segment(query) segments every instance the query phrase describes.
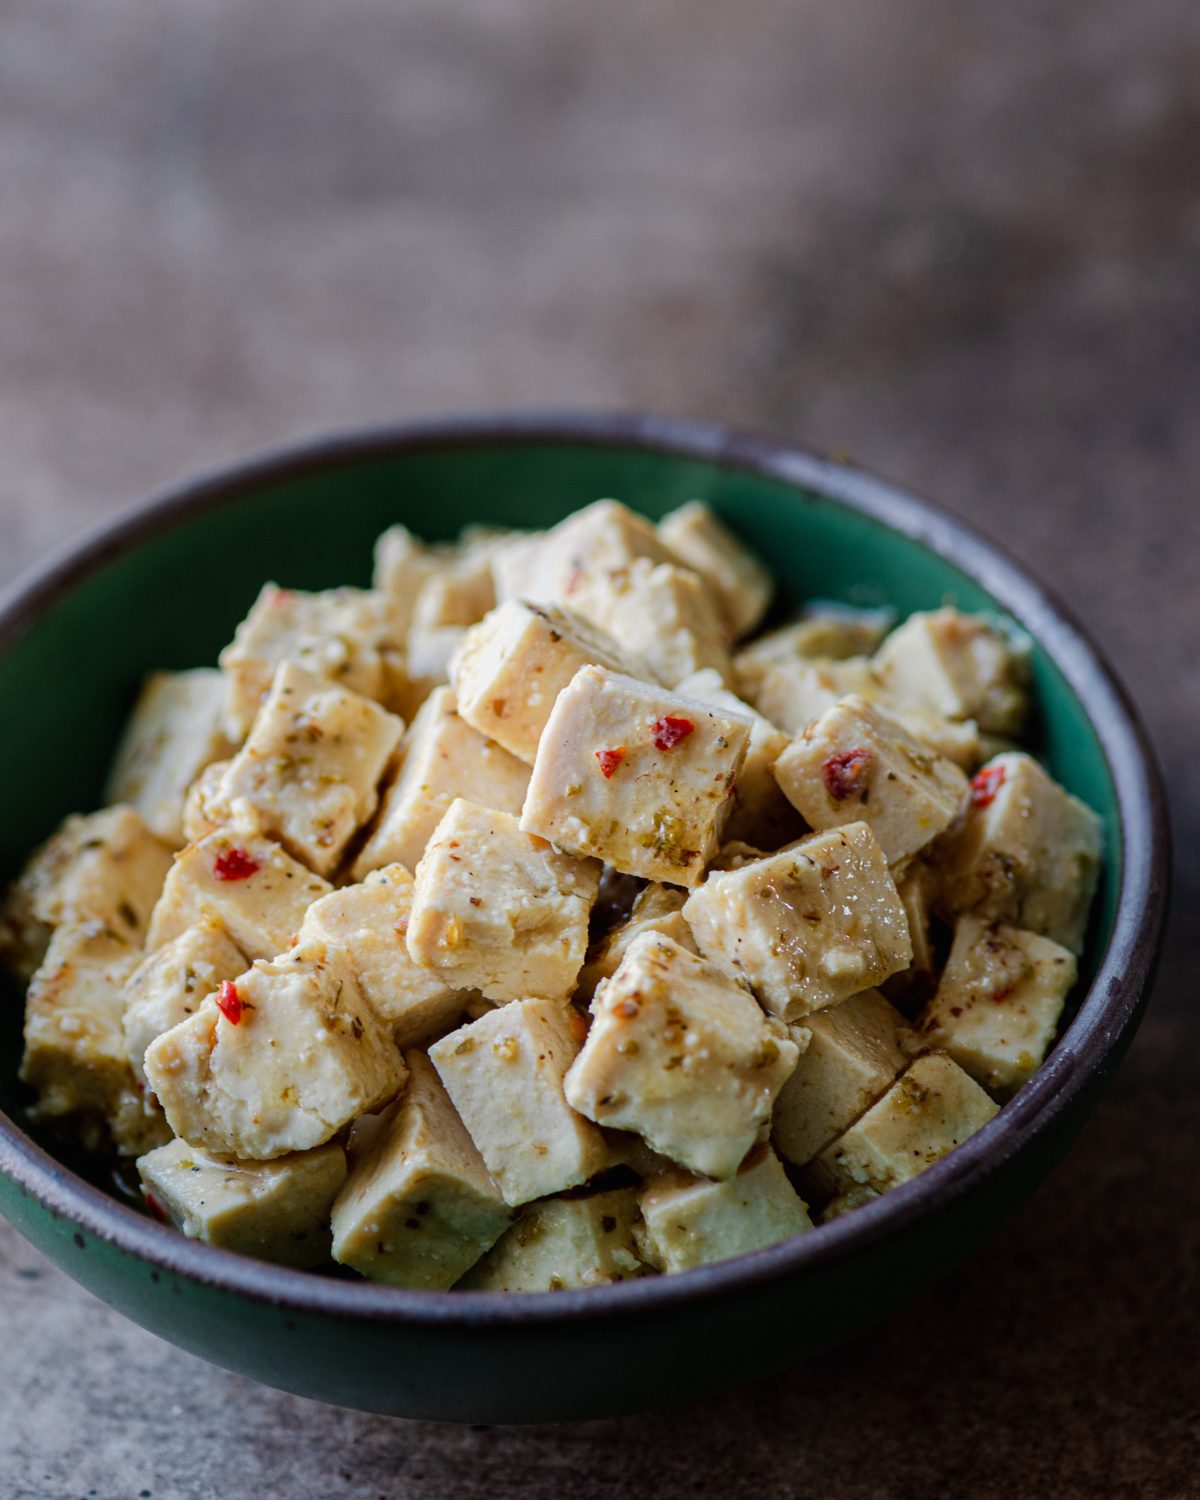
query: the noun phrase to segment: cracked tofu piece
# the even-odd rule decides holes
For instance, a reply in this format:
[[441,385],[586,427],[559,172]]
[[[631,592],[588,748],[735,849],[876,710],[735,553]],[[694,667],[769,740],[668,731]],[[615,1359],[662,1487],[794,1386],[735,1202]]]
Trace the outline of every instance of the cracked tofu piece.
[[406,1090],[371,1131],[363,1152],[354,1159],[348,1181],[333,1205],[333,1258],[375,1281],[442,1291],[453,1286],[508,1228],[512,1216],[426,1056],[412,1051],[406,1058],[410,1078]]
[[403,646],[412,623],[417,599],[425,583],[447,564],[447,550],[428,546],[402,525],[396,524],[381,533],[374,547],[373,591],[382,599],[389,643],[394,649]]
[[320,1146],[353,1120],[382,1107],[403,1087],[407,1073],[390,1029],[364,997],[344,954],[310,942],[271,962],[260,962],[151,1044],[145,1054],[146,1075],[176,1135],[215,1154],[262,1161]]
[[457,1018],[470,997],[447,983],[439,974],[420,967],[410,957],[406,944],[415,880],[402,865],[392,864],[369,874],[364,881],[331,892],[308,907],[298,933],[300,944],[316,939],[347,954],[359,986],[379,1015],[393,1026],[396,1043],[404,1048],[430,1040]]
[[886,1092],[909,1061],[902,1044],[909,1033],[903,1019],[878,990],[869,990],[809,1016],[804,1024],[810,1034],[808,1044],[779,1095],[774,1114],[772,1140],[781,1157],[799,1167],[806,1164],[853,1123],[872,1104]]
[[747,636],[756,628],[769,608],[774,590],[773,576],[757,555],[737,538],[710,506],[700,501],[691,501],[669,513],[658,525],[658,535],[682,562],[701,577],[715,595],[736,638]]
[[640,1201],[643,1220],[639,1241],[643,1257],[659,1271],[674,1273],[730,1259],[792,1238],[813,1228],[806,1206],[791,1184],[779,1160],[768,1145],[756,1148],[735,1176],[722,1181],[711,1181],[675,1171],[655,1178],[642,1192]]
[[144,956],[128,979],[124,993],[123,1033],[126,1053],[135,1078],[144,1090],[147,1084],[144,1065],[145,1050],[155,1038],[196,1011],[205,998],[217,990],[223,981],[236,979],[247,968],[247,959],[218,921],[209,917],[203,918],[158,949]]
[[889,862],[893,864],[917,852],[948,827],[965,807],[969,782],[958,767],[935,753],[861,697],[851,696],[837,701],[786,747],[775,762],[775,776],[782,791],[814,830],[826,830],[859,820],[868,823]]
[[455,799],[463,796],[501,812],[519,814],[529,781],[529,767],[472,728],[459,714],[453,692],[448,687],[436,688],[424,702],[400,744],[400,771],[384,795],[378,818],[353,867],[354,878],[361,879],[373,869],[397,862],[414,871],[434,830]]
[[148,921],[171,867],[172,853],[147,827],[135,809],[117,805],[89,815],[70,815],[36,852],[6,894],[0,914],[0,958],[22,982],[27,982],[44,959],[53,929],[64,922],[98,921],[135,946],[144,940]]
[[493,1011],[435,1043],[428,1053],[464,1124],[508,1204],[515,1206],[578,1186],[613,1163],[611,1153],[600,1130],[567,1103],[562,1080],[581,1049],[578,1034],[585,1030],[582,1018],[561,1003],[526,999]]
[[749,992],[722,970],[652,930],[635,937],[615,974],[598,989],[592,1008],[593,1020],[581,1053],[567,1074],[565,1092],[570,1105],[605,1127],[634,1131],[657,1152],[695,1172],[715,1178],[730,1178],[769,1124],[775,1098],[796,1062],[798,1050],[782,1025],[765,1016]]
[[687,893],[674,887],[650,883],[638,896],[628,917],[611,929],[594,947],[579,977],[575,997],[578,1002],[590,1004],[600,982],[614,975],[631,943],[642,932],[653,931],[668,937],[692,953],[699,953],[681,911]]
[[547,841],[521,831],[516,818],[459,798],[438,825],[417,868],[406,942],[413,962],[460,989],[478,989],[488,999],[502,1001],[537,998],[566,1001],[570,996],[586,956],[590,912],[599,891],[600,863],[557,852]]
[[188,671],[153,673],[146,678],[117,750],[108,781],[106,802],[134,806],[154,835],[174,849],[184,844],[183,810],[186,793],[207,766],[230,755],[232,748],[222,730],[227,681],[217,669],[197,669]]
[[880,847],[867,823],[857,822],[806,837],[786,850],[738,869],[711,874],[682,909],[702,954],[729,965],[752,986],[767,1010],[789,1022],[876,985],[910,965],[912,953],[905,912]]
[[636,1190],[628,1187],[531,1203],[489,1252],[457,1285],[463,1290],[510,1292],[544,1292],[611,1284],[643,1274],[645,1270],[634,1244],[633,1225],[638,1213]]
[[289,661],[281,662],[244,746],[230,762],[211,800],[220,821],[270,835],[316,873],[327,877],[336,869],[350,839],[373,815],[378,804],[378,786],[404,729],[403,722],[371,701]]
[[331,1260],[330,1210],[348,1175],[343,1146],[334,1142],[267,1162],[229,1162],[178,1139],[141,1157],[136,1164],[146,1203],[187,1237],[270,1262],[313,1270]]
[[728,646],[730,630],[717,602],[702,580],[691,570],[642,558],[610,571],[590,568],[569,594],[570,607],[650,666],[656,680],[672,686],[691,674],[706,668],[715,669],[725,681],[733,672]]
[[1054,1038],[1066,997],[1078,977],[1075,955],[1047,937],[966,916],[959,921],[942,981],[917,1026],[923,1042],[946,1053],[977,1081],[992,1092],[1004,1096],[1016,1090],[1041,1064]]
[[156,950],[204,918],[218,920],[249,960],[269,959],[287,949],[300,926],[307,907],[332,889],[326,880],[314,874],[269,838],[217,829],[178,853],[152,916],[146,950]]
[[834,1198],[866,1187],[880,1193],[912,1179],[970,1137],[996,1114],[999,1108],[976,1082],[946,1054],[930,1053],[916,1059],[879,1100],[816,1157],[806,1170],[805,1179],[821,1195]]
[[672,884],[696,886],[717,849],[733,803],[733,788],[749,743],[750,731],[746,720],[600,667],[583,667],[559,696],[541,739],[521,819],[521,827],[574,854],[598,856],[620,872]]
[[883,641],[875,656],[876,668],[885,692],[898,703],[910,705],[951,720],[973,719],[984,732],[1006,735],[1021,733],[1027,714],[1028,651],[1020,647],[995,624],[978,615],[944,608],[912,615]]
[[29,1115],[37,1121],[63,1122],[87,1149],[100,1150],[110,1141],[121,1154],[135,1154],[159,1143],[168,1135],[162,1117],[145,1112],[125,1050],[122,1031],[125,987],[138,961],[139,951],[114,934],[103,922],[68,920],[56,928],[44,960],[31,981],[26,999],[23,1056],[19,1077],[38,1094]]
[[894,621],[894,612],[889,609],[865,610],[832,602],[809,605],[801,617],[762,635],[740,648],[734,657],[733,685],[743,698],[755,704],[766,672],[770,666],[805,661],[834,662],[856,657],[866,657],[873,653]]
[[1093,811],[1058,785],[1030,755],[1008,752],[992,759],[973,779],[971,804],[965,820],[946,834],[934,851],[940,878],[937,905],[940,912],[952,918],[966,911],[991,920],[1003,921],[1051,938],[1077,955],[1083,950],[1090,908],[1099,877],[1102,843],[1102,822]]
[[460,715],[481,734],[486,735],[521,760],[532,765],[542,733],[558,695],[582,666],[594,664],[638,678],[652,680],[651,668],[630,655],[606,633],[579,616],[559,608],[514,599],[501,604],[467,634],[450,666],[450,674]]
[[382,650],[392,643],[386,600],[376,592],[347,587],[308,593],[266,584],[245,620],[237,628],[233,641],[220,653],[219,662],[227,680],[225,735],[239,745],[249,731],[281,661],[290,660],[306,670],[370,699],[380,698],[384,683]]
[[660,539],[651,523],[616,500],[599,500],[570,515],[548,531],[504,545],[493,554],[493,571],[498,599],[522,598],[536,603],[575,606],[572,597],[589,575],[621,568],[643,557],[654,563],[679,563],[679,559]]

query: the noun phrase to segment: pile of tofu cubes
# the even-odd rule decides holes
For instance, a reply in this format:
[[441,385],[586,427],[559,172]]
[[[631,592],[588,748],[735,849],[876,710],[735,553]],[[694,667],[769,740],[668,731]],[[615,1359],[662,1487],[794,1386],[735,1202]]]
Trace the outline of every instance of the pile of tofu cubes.
[[23,1070],[34,1119],[90,1150],[135,1158],[147,1207],[191,1237],[300,1268],[345,1267],[380,1282],[430,1289],[552,1290],[688,1269],[783,1241],[906,1182],[983,1126],[1044,1058],[1075,977],[1102,852],[1098,819],[1017,746],[1027,710],[1026,653],[993,621],[944,608],[892,624],[884,614],[810,605],[798,619],[754,639],[773,597],[770,573],[702,502],[687,503],[656,526],[615,501],[598,501],[544,534],[474,531],[454,545],[427,546],[398,526],[379,539],[373,588],[307,593],[266,585],[215,668],[154,675],[144,686],[115,761],[106,808],[67,819],[9,891],[0,921],[0,950],[27,990]]

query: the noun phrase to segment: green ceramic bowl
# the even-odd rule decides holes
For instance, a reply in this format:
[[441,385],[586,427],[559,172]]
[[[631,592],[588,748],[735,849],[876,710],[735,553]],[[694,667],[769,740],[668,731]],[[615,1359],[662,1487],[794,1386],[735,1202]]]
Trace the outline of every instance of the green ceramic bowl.
[[1021,568],[945,514],[849,467],[722,431],[651,420],[533,416],[473,420],[350,437],[255,463],[161,497],[78,545],[19,586],[0,605],[0,699],[9,706],[0,755],[6,809],[0,830],[0,875],[7,878],[67,811],[96,806],[114,740],[144,671],[212,663],[267,576],[300,588],[367,582],[372,539],[395,520],[430,538],[449,538],[470,521],[544,527],[598,496],[616,496],[654,517],[699,496],[772,563],[781,586],[780,614],[807,595],[894,606],[902,613],[947,601],[1003,613],[1032,636],[1041,751],[1054,775],[1104,816],[1108,854],[1075,1014],[1044,1067],[987,1127],[909,1186],[799,1239],[707,1269],[583,1292],[511,1296],[408,1291],[285,1270],[185,1240],[79,1176],[34,1141],[21,1125],[19,1002],[7,1004],[0,1054],[0,1208],[33,1244],[95,1293],[153,1332],[217,1363],[294,1392],[354,1407],[416,1417],[502,1422],[610,1414],[758,1377],[809,1358],[876,1320],[966,1256],[1061,1160],[1111,1075],[1139,1020],[1160,935],[1169,860],[1161,794],[1151,755],[1127,699],[1083,633]]

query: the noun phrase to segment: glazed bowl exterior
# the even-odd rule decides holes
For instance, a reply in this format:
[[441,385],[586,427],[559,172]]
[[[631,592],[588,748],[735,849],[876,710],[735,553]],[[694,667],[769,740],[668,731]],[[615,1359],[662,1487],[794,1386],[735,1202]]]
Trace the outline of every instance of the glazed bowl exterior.
[[728,431],[645,418],[530,415],[474,418],[343,437],[245,465],[156,498],[72,547],[0,600],[0,695],[9,708],[0,754],[6,813],[0,828],[0,877],[9,878],[65,813],[98,805],[108,759],[143,672],[212,663],[266,577],[302,589],[368,581],[373,537],[397,520],[429,539],[450,538],[468,523],[545,527],[592,499],[612,495],[655,518],[691,498],[705,499],[772,564],[781,585],[776,616],[810,595],[908,612],[949,602],[1002,615],[1030,636],[1038,711],[1037,749],[1056,776],[1104,817],[1107,858],[1074,1013],[1045,1065],[984,1129],[912,1183],[799,1239],[699,1271],[590,1290],[530,1295],[416,1292],[282,1269],[184,1239],[81,1176],[37,1143],[22,1124],[19,996],[5,1004],[0,1053],[0,1209],[33,1244],[93,1292],[153,1332],[216,1363],[289,1391],[353,1407],[408,1416],[484,1422],[537,1421],[621,1412],[760,1377],[810,1358],[877,1320],[967,1256],[1056,1166],[1087,1119],[1133,1034],[1146,998],[1165,908],[1170,855],[1158,775],[1135,713],[1094,646],[1049,594],[997,548],[936,508],[852,467]]

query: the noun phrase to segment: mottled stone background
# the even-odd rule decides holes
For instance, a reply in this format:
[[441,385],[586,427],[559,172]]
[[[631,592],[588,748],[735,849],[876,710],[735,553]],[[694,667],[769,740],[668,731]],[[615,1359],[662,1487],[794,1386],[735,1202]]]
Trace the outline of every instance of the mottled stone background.
[[1179,843],[1177,921],[1151,1013],[1107,1100],[1067,1164],[984,1252],[874,1336],[792,1376],[644,1418],[537,1429],[467,1430],[354,1415],[257,1388],[177,1352],[104,1308],[0,1229],[0,1490],[13,1500],[234,1497],[680,1497],[1182,1496],[1200,1493],[1197,1417],[1197,961],[1200,633],[1200,14],[1193,0],[965,5],[948,0],[690,1],[552,7],[527,0],[104,0],[4,0],[0,23],[0,574],[7,578],[85,525],[180,475],[320,429],[465,408],[560,405],[636,408],[748,424],[851,455],[941,499],[1004,541],[1071,601],[1133,684],[1167,768]]

